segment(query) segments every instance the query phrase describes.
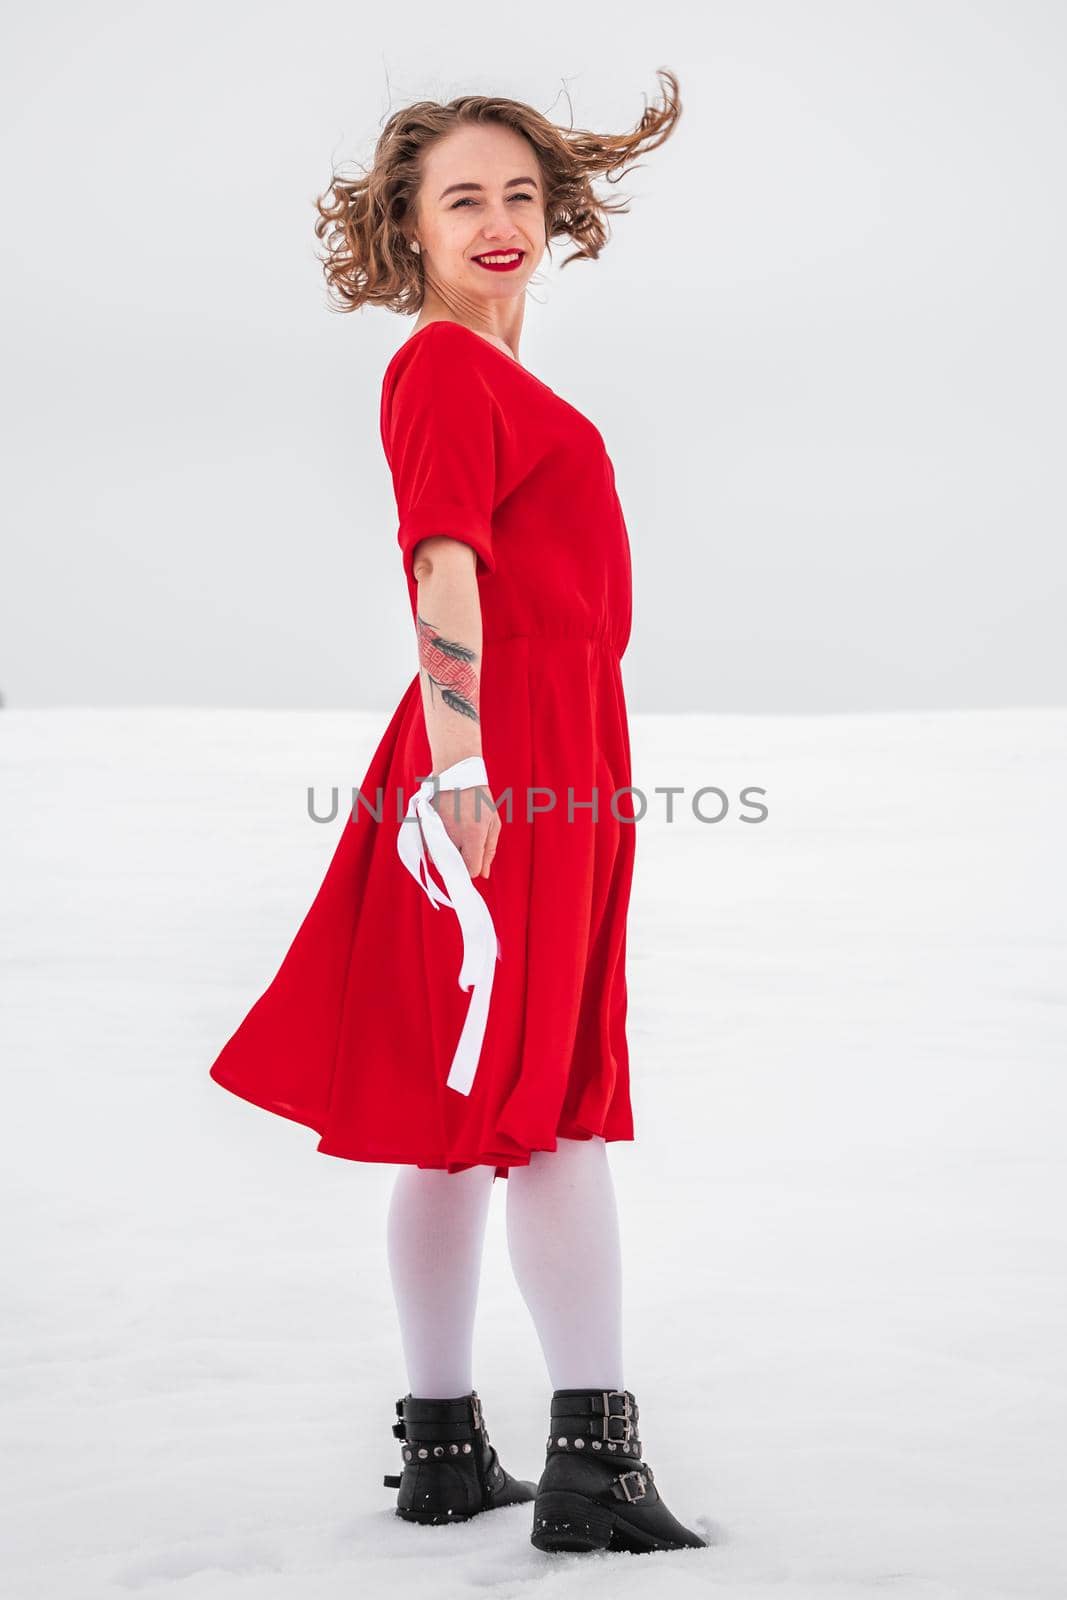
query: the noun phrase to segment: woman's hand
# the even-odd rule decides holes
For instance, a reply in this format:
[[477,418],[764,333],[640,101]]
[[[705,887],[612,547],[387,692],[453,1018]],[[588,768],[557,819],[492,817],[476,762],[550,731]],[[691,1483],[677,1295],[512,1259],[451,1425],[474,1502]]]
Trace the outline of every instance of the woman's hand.
[[488,879],[502,825],[497,811],[493,808],[491,796],[483,785],[462,789],[441,790],[431,798],[430,802],[438,813],[450,839],[460,852],[472,879],[481,876]]

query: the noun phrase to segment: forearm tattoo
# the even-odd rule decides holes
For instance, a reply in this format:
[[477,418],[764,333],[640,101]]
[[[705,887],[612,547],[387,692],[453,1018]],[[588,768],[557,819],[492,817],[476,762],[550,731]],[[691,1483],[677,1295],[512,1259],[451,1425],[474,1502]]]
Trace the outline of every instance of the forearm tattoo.
[[426,673],[432,690],[439,689],[444,705],[475,722],[479,722],[479,675],[475,664],[478,658],[474,650],[454,640],[444,638],[422,615],[417,615],[418,642],[420,666]]

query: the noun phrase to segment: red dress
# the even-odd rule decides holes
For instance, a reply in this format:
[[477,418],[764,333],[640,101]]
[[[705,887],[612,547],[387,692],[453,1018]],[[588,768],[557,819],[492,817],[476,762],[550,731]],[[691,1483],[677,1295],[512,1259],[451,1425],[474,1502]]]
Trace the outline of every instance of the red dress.
[[502,350],[463,325],[441,320],[409,336],[386,367],[381,392],[381,434],[397,497],[400,545],[414,623],[418,603],[411,556],[419,539],[445,533],[474,547],[483,621],[479,711],[484,762],[502,824],[490,876],[472,880],[491,912],[500,949],[475,1079],[467,1094],[444,1083],[471,997],[457,982],[464,949],[457,913],[432,902],[398,856],[397,835],[410,799],[433,770],[416,672],[377,747],[318,893],[272,981],[211,1065],[211,1078],[235,1094],[319,1132],[318,1151],[340,1157],[457,1171],[492,1163],[497,1177],[565,1138],[633,1139],[627,1040],[626,923],[636,845],[629,736],[620,665],[631,630],[631,557],[611,461],[594,424]]

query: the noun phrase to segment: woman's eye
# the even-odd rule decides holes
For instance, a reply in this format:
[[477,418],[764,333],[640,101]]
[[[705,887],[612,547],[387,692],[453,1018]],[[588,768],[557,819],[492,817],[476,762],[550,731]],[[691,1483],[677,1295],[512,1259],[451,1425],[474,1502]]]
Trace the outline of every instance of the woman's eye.
[[[454,203],[451,209],[456,209],[469,203],[475,203],[471,197],[464,197]],[[534,199],[533,195],[526,193],[518,193],[510,197],[512,199],[520,199],[530,201]]]

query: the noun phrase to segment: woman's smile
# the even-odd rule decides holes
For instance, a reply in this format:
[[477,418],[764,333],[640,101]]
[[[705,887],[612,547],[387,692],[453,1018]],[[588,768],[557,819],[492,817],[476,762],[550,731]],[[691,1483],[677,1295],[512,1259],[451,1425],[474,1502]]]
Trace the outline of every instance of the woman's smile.
[[512,271],[518,269],[525,257],[525,252],[519,250],[487,252],[471,258],[475,263],[487,270],[494,271]]

